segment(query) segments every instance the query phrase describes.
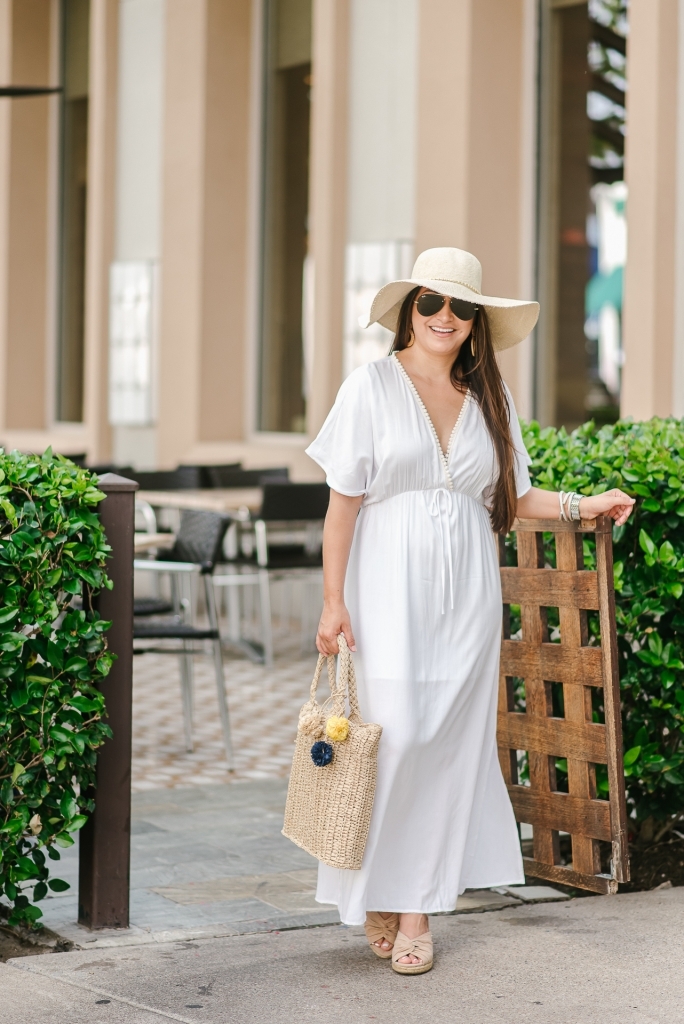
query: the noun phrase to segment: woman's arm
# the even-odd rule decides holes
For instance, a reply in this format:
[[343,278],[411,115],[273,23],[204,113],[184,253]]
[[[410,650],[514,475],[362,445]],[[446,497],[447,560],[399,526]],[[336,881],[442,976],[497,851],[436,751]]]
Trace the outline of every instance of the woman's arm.
[[[580,516],[584,519],[592,519],[598,516],[605,515],[612,517],[617,525],[622,525],[627,521],[635,501],[619,489],[612,489],[601,494],[590,496],[583,496],[579,505]],[[560,515],[559,498],[558,492],[552,492],[533,487],[518,499],[517,514],[520,518],[558,519]]]
[[343,632],[351,652],[356,650],[349,614],[344,603],[344,585],[347,567],[356,521],[363,496],[351,497],[343,495],[331,489],[329,505],[324,525],[323,546],[324,605],[316,638],[316,645],[319,652],[325,655],[338,654],[337,636]]

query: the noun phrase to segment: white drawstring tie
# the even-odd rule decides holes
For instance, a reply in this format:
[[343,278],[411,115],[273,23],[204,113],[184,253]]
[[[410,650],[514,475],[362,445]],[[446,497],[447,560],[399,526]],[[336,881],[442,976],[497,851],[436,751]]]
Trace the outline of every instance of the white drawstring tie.
[[[442,604],[441,613],[445,615],[446,581],[446,570],[445,561],[448,566],[449,582],[450,608],[454,609],[453,578],[453,567],[450,522],[450,516],[452,509],[452,493],[445,488],[436,488],[430,497],[428,509],[430,515],[437,518],[439,522],[440,534],[442,549]],[[442,495],[445,499],[442,504]]]

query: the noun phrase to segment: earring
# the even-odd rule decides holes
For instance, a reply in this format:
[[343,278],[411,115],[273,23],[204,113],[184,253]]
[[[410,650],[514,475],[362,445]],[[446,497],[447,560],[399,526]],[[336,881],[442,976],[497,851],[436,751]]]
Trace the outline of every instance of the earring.
[[414,337],[414,333],[412,328],[413,327],[409,328],[409,339],[407,345],[407,347],[411,347],[414,343],[415,338]]
[[475,348],[474,337],[471,333],[471,353],[474,359],[475,355]]

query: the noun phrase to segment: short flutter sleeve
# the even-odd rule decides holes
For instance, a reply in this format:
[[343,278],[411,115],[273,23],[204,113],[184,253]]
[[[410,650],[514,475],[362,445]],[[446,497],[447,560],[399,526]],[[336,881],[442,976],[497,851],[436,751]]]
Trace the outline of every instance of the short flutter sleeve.
[[325,472],[328,485],[338,493],[348,496],[361,496],[366,494],[370,486],[373,467],[373,441],[371,395],[371,388],[367,367],[363,366],[354,371],[343,383],[338,393],[335,403],[315,440],[305,451]]
[[506,386],[506,391],[509,403],[511,436],[515,449],[515,463],[514,468],[516,480],[516,491],[518,499],[531,489],[531,483],[528,468],[531,463],[531,459],[525,446],[519,421],[511,393]]

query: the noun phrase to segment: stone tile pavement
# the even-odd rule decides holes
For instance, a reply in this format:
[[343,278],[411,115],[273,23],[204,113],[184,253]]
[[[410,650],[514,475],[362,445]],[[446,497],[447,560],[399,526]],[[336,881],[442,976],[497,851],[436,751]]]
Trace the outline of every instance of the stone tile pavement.
[[152,653],[134,657],[133,745],[132,790],[138,792],[181,786],[201,786],[248,779],[284,778],[289,774],[299,709],[306,699],[316,661],[316,653],[303,657],[299,649],[299,635],[279,643],[274,666],[270,669],[251,662],[241,652],[225,651],[224,667],[235,755],[235,771],[228,773],[219,720],[214,671],[210,657],[195,657],[194,662],[194,753],[185,751],[180,693],[179,658]]
[[131,832],[131,930],[91,933],[77,926],[78,844],[63,853],[59,873],[73,887],[62,895],[53,894],[41,903],[46,927],[83,948],[278,929],[338,921],[336,909],[315,904],[312,893],[315,882],[315,861],[280,834],[287,780],[270,779],[134,793]]

